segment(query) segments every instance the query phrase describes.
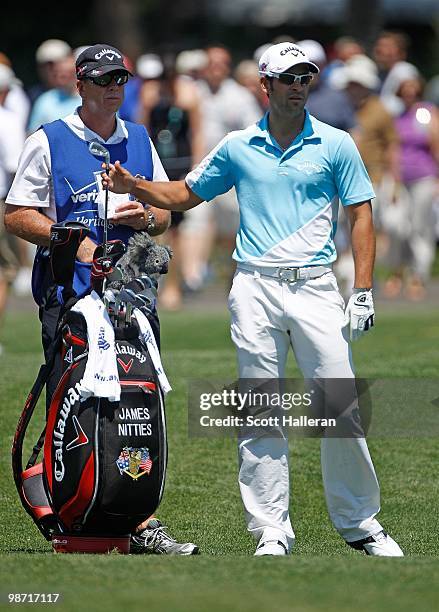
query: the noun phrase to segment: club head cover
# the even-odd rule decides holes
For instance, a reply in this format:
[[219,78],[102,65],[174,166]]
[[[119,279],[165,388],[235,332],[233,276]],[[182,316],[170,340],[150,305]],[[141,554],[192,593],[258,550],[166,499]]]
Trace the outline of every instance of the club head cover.
[[67,298],[75,295],[72,286],[75,267],[76,256],[79,246],[88,234],[90,230],[86,225],[79,222],[69,221],[53,224],[50,233],[50,263],[53,279],[56,284],[64,287],[63,294]]
[[121,259],[118,264],[123,273],[125,283],[135,278],[143,276],[147,276],[163,274],[167,273],[170,260],[172,256],[172,251],[168,246],[158,245],[147,232],[136,232],[129,240],[126,254]]
[[100,295],[102,295],[104,279],[106,278],[108,282],[118,281],[122,280],[122,275],[116,264],[125,252],[126,248],[124,244],[121,240],[107,241],[107,253],[104,257],[104,245],[101,244],[97,246],[94,253],[90,279],[92,288]]

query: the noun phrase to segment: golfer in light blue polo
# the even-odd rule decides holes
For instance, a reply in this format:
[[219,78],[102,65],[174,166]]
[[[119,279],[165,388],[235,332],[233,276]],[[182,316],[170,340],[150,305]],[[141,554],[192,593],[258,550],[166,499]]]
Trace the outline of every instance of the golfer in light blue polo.
[[[287,42],[271,46],[262,56],[259,65],[261,84],[270,101],[268,113],[259,123],[244,130],[230,133],[183,181],[164,183],[150,182],[134,177],[118,163],[111,167],[109,179],[103,179],[113,191],[129,192],[138,199],[164,209],[182,211],[190,209],[235,187],[239,204],[240,222],[234,255],[237,268],[229,298],[232,338],[237,350],[240,378],[284,379],[288,349],[292,347],[297,363],[306,379],[354,379],[350,342],[374,326],[372,289],[375,243],[370,200],[375,197],[372,186],[357,149],[349,135],[317,120],[308,114],[305,108],[310,83],[318,68],[297,45]],[[329,513],[335,528],[349,545],[371,556],[403,556],[401,549],[375,518],[380,509],[380,490],[365,438],[322,438],[321,459],[325,495]],[[239,441],[239,482],[248,528],[257,541],[256,555],[286,555],[291,551],[295,538],[289,515],[289,457],[287,435],[271,437],[262,432]],[[343,205],[350,221],[355,270],[353,293],[345,309],[332,268],[336,255],[334,240],[339,202]]]

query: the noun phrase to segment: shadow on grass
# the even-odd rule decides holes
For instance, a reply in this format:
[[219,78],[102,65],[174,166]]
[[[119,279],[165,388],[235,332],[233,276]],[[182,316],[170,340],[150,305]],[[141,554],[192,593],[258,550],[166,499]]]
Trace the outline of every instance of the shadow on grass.
[[46,554],[44,555],[54,554],[53,550],[51,549],[40,549],[20,547],[16,547],[18,548],[9,548],[11,549],[1,551],[3,555],[7,555],[23,553],[28,554]]

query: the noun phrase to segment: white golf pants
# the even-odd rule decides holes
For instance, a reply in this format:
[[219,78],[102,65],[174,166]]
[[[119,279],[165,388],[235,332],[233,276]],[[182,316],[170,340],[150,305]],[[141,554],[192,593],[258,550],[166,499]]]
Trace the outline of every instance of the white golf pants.
[[[277,279],[237,269],[229,298],[229,309],[231,313],[231,335],[237,351],[240,378],[284,378],[288,350],[291,344],[298,365],[305,378],[354,378],[350,347],[343,333],[344,317],[344,304],[333,273],[329,272],[318,278],[288,284]],[[379,533],[383,529],[374,517],[380,510],[380,497],[379,486],[365,438],[321,438],[321,462],[323,481],[328,511],[335,528],[346,541],[354,541]],[[291,549],[295,538],[289,515],[289,490],[288,441],[286,437],[272,438],[262,435],[259,437],[239,440],[239,482],[248,528],[256,540],[279,539]]]

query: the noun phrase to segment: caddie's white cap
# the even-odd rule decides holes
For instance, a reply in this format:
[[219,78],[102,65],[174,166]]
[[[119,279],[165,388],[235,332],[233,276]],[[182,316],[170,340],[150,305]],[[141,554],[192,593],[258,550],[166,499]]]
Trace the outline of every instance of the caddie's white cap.
[[55,62],[66,58],[72,53],[72,49],[66,42],[59,39],[48,39],[39,46],[36,52],[36,61],[41,64],[49,62]]
[[259,61],[259,75],[270,76],[282,73],[295,66],[301,64],[307,64],[310,71],[316,74],[319,73],[319,67],[314,63],[310,61],[307,55],[299,46],[294,43],[288,42],[284,42],[270,46],[262,55]]
[[14,73],[12,69],[4,64],[0,64],[0,91],[9,90],[12,86],[18,84],[22,83],[16,78]]

